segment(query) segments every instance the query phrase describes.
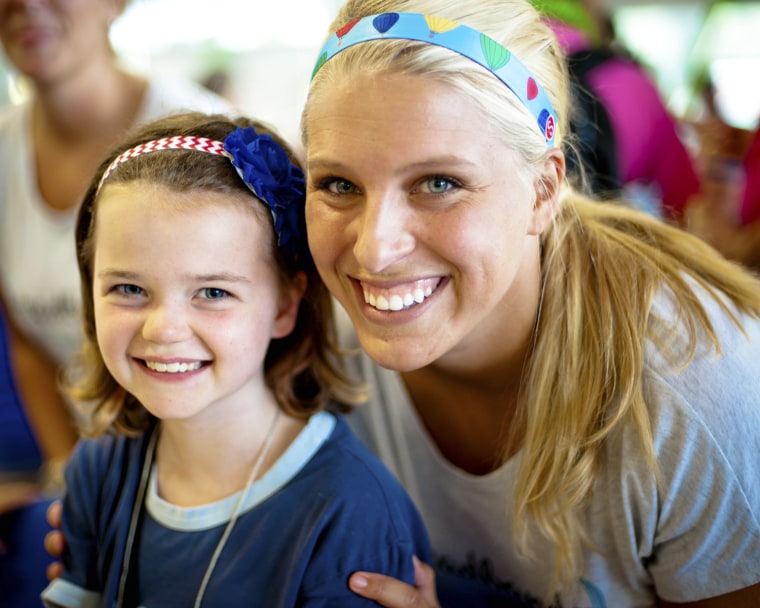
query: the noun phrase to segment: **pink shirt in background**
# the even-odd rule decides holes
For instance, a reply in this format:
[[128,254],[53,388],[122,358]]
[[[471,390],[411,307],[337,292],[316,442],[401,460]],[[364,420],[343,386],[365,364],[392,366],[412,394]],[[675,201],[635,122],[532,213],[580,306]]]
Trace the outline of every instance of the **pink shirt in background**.
[[[666,107],[652,79],[643,67],[624,57],[614,57],[588,73],[588,86],[606,108],[613,129],[621,179],[623,185],[638,182],[655,187],[659,194],[663,216],[679,217],[690,198],[700,191],[700,182],[691,157],[679,135],[676,121]],[[579,30],[555,20],[548,20],[549,24],[567,55],[593,46],[589,37]]]
[[740,211],[741,220],[743,224],[748,224],[760,220],[760,126],[758,126],[747,153],[745,157],[744,164],[746,172],[746,178],[744,195]]

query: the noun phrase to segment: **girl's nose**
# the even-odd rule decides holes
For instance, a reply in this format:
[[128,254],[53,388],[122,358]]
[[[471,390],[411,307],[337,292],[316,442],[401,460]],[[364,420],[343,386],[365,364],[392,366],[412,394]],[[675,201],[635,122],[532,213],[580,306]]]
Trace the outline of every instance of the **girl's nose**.
[[151,308],[145,320],[142,331],[143,337],[147,340],[156,343],[175,343],[185,340],[192,332],[184,306],[165,303],[156,303]]

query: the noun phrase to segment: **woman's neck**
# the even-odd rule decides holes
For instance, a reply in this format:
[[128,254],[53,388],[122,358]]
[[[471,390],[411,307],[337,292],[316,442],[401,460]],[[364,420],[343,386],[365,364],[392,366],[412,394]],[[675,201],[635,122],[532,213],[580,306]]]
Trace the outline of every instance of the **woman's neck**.
[[526,399],[524,378],[528,370],[541,294],[540,252],[536,238],[534,254],[524,256],[524,263],[512,286],[488,317],[456,346],[442,357],[423,368],[402,374],[414,406],[439,450],[451,463],[472,474],[485,474],[496,469],[518,450],[524,434],[520,412]]
[[518,407],[524,397],[521,393],[523,369],[525,362],[524,358],[509,365],[497,366],[491,374],[482,369],[475,373],[455,374],[449,369],[442,369],[435,365],[401,374],[415,408],[438,449],[446,459],[454,465],[472,474],[480,475],[492,472],[517,451],[522,435],[518,414]]

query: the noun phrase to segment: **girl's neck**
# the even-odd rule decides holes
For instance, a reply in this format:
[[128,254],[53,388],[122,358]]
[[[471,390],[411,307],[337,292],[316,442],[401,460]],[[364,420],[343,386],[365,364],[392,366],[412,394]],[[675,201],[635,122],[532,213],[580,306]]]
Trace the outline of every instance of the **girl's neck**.
[[248,421],[222,419],[220,423],[202,428],[176,421],[163,421],[155,458],[158,480],[159,495],[165,500],[175,505],[187,507],[208,504],[230,496],[244,488],[265,444],[270,440],[271,444],[258,470],[257,479],[262,477],[276,462],[305,426],[306,421],[281,413],[275,423],[278,409],[272,408],[251,425]]

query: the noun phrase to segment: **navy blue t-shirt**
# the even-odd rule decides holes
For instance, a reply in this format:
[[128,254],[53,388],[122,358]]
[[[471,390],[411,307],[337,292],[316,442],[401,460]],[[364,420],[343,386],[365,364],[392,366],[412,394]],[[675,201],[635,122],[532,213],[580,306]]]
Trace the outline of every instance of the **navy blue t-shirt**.
[[[430,557],[427,535],[418,512],[396,479],[353,435],[342,418],[326,413],[317,414],[273,467],[252,488],[204,594],[205,606],[364,606],[377,605],[352,593],[346,584],[350,574],[358,570],[380,572],[413,583],[412,554],[429,561]],[[63,528],[70,546],[63,560],[67,570],[60,581],[52,583],[45,594],[50,601],[82,593],[82,599],[102,599],[102,606],[115,606],[131,512],[145,455],[146,437],[135,439],[108,437],[80,442],[67,469]],[[130,570],[129,587],[136,606],[192,606],[207,565],[229,518],[219,506],[187,510],[173,508],[149,492],[135,539],[136,566]]]

